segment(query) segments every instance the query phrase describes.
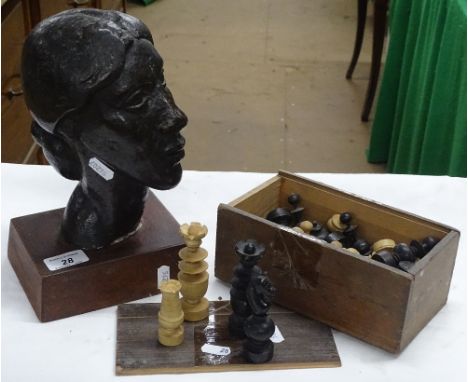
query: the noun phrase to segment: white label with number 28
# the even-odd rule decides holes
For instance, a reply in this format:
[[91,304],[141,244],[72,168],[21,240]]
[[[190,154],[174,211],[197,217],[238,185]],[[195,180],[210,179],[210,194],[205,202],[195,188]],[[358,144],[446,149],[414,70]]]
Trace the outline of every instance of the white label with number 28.
[[89,261],[88,256],[81,250],[77,250],[68,252],[52,257],[47,258],[43,260],[45,264],[49,270],[53,271],[73,266],[82,263]]

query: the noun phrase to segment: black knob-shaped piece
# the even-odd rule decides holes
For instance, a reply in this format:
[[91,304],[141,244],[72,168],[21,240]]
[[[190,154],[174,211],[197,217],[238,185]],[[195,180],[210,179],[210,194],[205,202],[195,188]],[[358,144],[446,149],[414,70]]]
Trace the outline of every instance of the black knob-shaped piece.
[[334,241],[338,241],[341,242],[345,237],[343,233],[339,232],[332,232],[328,234],[325,239],[328,243],[330,243]]
[[440,241],[432,236],[429,236],[425,238],[421,241],[422,245],[426,254]]
[[297,208],[302,199],[300,195],[296,193],[293,193],[288,196],[288,202],[294,209]]
[[412,240],[410,243],[410,247],[411,251],[414,255],[416,257],[420,259],[423,258],[426,253],[424,248],[420,242],[416,240]]
[[348,225],[350,224],[352,219],[352,215],[348,212],[344,212],[340,214],[340,219],[341,223]]

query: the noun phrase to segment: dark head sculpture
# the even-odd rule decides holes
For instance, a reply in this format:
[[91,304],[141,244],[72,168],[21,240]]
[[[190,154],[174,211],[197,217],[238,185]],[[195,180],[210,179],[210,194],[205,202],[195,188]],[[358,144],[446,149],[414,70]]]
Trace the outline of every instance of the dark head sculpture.
[[184,140],[179,131],[187,124],[187,116],[176,106],[164,79],[162,59],[154,47],[151,34],[145,25],[136,18],[119,12],[88,9],[81,9],[62,12],[43,21],[28,36],[23,49],[22,68],[23,87],[27,104],[33,117],[32,133],[50,163],[65,177],[79,182],[67,205],[62,226],[64,239],[81,248],[99,248],[126,237],[138,229],[149,187],[162,190],[173,188],[180,181],[182,173],[180,162],[184,155]]

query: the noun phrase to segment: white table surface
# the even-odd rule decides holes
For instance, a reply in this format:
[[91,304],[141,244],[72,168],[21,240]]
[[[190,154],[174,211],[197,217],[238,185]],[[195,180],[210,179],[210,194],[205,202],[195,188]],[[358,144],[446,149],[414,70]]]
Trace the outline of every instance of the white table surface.
[[[2,165],[2,231],[1,277],[2,293],[1,325],[2,329],[1,376],[4,382],[37,381],[97,381],[102,382],[114,380],[137,381],[214,381],[222,378],[223,382],[255,379],[256,382],[288,379],[292,381],[357,381],[362,382],[390,381],[394,382],[415,381],[466,381],[466,180],[458,178],[378,174],[301,174],[307,177],[457,228],[462,234],[447,304],[400,355],[393,355],[335,330],[333,332],[342,363],[340,368],[273,371],[239,372],[119,377],[115,376],[116,306],[81,315],[48,323],[40,323],[31,307],[7,258],[7,243],[10,218],[65,206],[76,183],[63,178],[48,166]],[[205,172],[185,171],[182,182],[173,190],[155,193],[179,222],[201,221],[208,226],[209,232],[202,245],[209,251],[209,271],[213,272],[217,205],[221,202],[229,202],[269,178],[274,174],[227,172]],[[211,276],[207,295],[208,299],[229,298],[228,288]],[[159,295],[137,302],[160,302]]]

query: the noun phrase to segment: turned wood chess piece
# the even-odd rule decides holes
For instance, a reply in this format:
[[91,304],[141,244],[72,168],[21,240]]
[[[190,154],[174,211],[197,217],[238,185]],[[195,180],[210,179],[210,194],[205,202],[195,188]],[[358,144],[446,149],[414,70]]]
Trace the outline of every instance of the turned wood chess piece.
[[288,196],[288,203],[292,206],[292,210],[290,211],[292,219],[291,224],[293,225],[297,225],[301,219],[304,211],[304,207],[299,207],[299,203],[300,203],[302,199],[300,195],[296,193],[293,193]]
[[165,346],[176,346],[182,343],[184,338],[184,329],[183,324],[184,318],[184,314],[179,296],[179,292],[181,289],[181,284],[176,280],[171,279],[162,283],[160,287],[162,295],[162,298],[160,308],[158,315],[159,326],[158,327],[158,341]]
[[272,302],[275,293],[275,289],[268,278],[262,274],[254,274],[251,278],[247,291],[247,299],[252,313],[246,320],[244,324],[244,331],[246,338],[243,347],[243,355],[246,360],[252,363],[265,363],[272,359],[274,351],[274,345],[270,338],[275,333],[275,325],[273,321],[267,314]]
[[209,302],[204,296],[207,290],[209,275],[207,271],[208,265],[204,260],[208,255],[207,249],[200,248],[202,240],[206,235],[208,231],[206,226],[197,222],[193,222],[189,224],[184,224],[180,227],[180,231],[187,246],[179,251],[179,256],[182,260],[179,263],[179,268],[178,279],[182,286],[181,292],[182,296],[182,306],[186,321],[198,321],[208,317],[208,312]]
[[252,312],[247,299],[247,291],[252,275],[261,274],[261,269],[256,265],[263,255],[265,251],[265,247],[254,240],[238,241],[235,246],[235,250],[240,262],[234,269],[234,275],[231,281],[232,286],[230,290],[230,302],[233,312],[229,318],[229,331],[231,336],[239,338],[245,337],[244,328],[244,321],[250,316]]

